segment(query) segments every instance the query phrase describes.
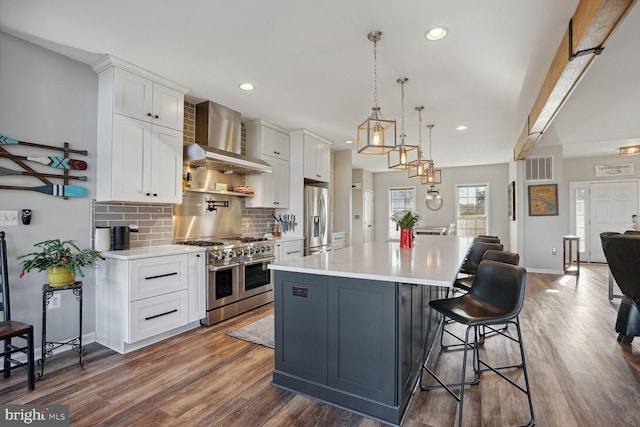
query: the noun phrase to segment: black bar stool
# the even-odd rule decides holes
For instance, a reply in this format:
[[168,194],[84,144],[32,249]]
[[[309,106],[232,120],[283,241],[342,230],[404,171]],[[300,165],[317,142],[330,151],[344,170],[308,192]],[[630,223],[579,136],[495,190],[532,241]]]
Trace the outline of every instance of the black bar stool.
[[[467,294],[457,297],[430,301],[430,317],[433,309],[444,316],[466,326],[463,353],[462,371],[460,383],[448,384],[438,377],[426,364],[427,356],[425,354],[420,375],[420,384],[422,392],[438,388],[445,388],[459,403],[458,425],[462,427],[465,385],[478,384],[482,373],[490,370],[527,395],[530,414],[530,419],[526,426],[534,426],[534,414],[520,326],[518,317],[523,305],[525,292],[526,272],[524,268],[496,261],[485,260],[480,263],[474,283]],[[519,344],[521,360],[519,364],[497,367],[490,366],[481,359],[478,347],[478,331],[480,327],[513,323],[516,329],[517,339],[498,331],[499,334]],[[504,375],[499,371],[511,368],[523,368],[525,386],[523,387]],[[473,367],[475,375],[473,381],[466,381],[467,353],[470,347],[473,353]],[[423,374],[424,370],[440,384],[428,387],[423,385]],[[473,342],[470,342],[470,332],[473,332]],[[459,388],[458,394],[451,388]]]

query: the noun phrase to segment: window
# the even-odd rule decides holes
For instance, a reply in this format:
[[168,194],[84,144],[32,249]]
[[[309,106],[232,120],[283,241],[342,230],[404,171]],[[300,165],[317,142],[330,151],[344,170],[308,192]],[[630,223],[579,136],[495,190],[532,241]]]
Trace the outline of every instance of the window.
[[525,181],[544,181],[553,180],[553,156],[542,156],[538,157],[527,157],[525,160]]
[[399,238],[400,233],[395,224],[390,218],[396,211],[409,210],[415,211],[415,199],[416,191],[415,187],[405,187],[403,188],[389,188],[389,204],[388,202],[389,210],[388,214],[389,220],[389,229],[388,238]]
[[456,225],[458,236],[468,236],[473,237],[482,234],[488,234],[488,185],[485,184],[481,185],[457,185],[457,192]]
[[575,233],[579,238],[579,252],[584,253],[585,251],[586,225],[586,188],[579,188],[575,190]]

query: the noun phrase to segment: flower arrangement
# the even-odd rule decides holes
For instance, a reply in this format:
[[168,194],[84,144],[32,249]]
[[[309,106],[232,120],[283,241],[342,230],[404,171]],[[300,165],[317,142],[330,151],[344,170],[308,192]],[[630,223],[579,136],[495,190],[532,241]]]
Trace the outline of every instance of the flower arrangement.
[[401,229],[412,229],[418,222],[420,218],[420,214],[409,210],[396,211],[391,217],[391,220]]
[[57,267],[64,267],[71,272],[77,273],[80,277],[84,277],[81,267],[83,267],[95,265],[96,261],[105,259],[99,251],[88,249],[80,249],[73,240],[62,241],[58,239],[54,239],[37,243],[33,246],[41,249],[35,252],[19,256],[18,259],[24,259],[21,263],[22,268],[19,276],[22,277],[31,270],[44,271],[50,268]]

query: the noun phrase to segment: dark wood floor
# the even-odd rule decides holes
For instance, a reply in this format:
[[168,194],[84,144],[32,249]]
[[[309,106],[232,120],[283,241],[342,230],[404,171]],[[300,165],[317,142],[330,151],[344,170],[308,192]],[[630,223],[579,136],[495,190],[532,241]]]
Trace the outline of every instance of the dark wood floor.
[[[54,356],[43,379],[37,383],[35,391],[27,393],[24,372],[15,372],[9,380],[0,380],[0,403],[70,404],[71,425],[85,426],[381,426],[378,422],[275,388],[269,384],[274,363],[273,350],[226,336],[227,332],[272,313],[272,306],[268,305],[209,328],[200,328],[127,355],[120,355],[95,343],[86,346],[88,367],[84,371],[78,368],[70,351]],[[640,426],[640,337],[630,345],[617,343],[614,326],[619,300],[608,302],[605,266],[583,265],[580,277],[528,274],[526,302],[521,317],[537,426]],[[465,407],[465,426],[494,426],[514,425],[527,421],[526,401],[523,394],[492,374],[484,374],[480,385],[469,390]],[[415,394],[404,426],[455,426],[457,403],[442,390]],[[515,348],[496,336],[487,339],[483,350],[493,361],[513,356]],[[461,356],[460,351],[449,351],[438,360],[439,371],[457,375]],[[521,371],[515,371],[512,377],[521,379]]]

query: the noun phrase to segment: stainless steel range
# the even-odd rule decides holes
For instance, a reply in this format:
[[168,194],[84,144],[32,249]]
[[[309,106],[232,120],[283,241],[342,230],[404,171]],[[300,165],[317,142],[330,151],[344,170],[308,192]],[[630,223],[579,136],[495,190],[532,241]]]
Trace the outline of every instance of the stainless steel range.
[[201,320],[201,324],[208,326],[222,321],[236,315],[273,301],[273,292],[272,275],[267,266],[275,259],[274,252],[275,245],[273,241],[262,238],[240,237],[230,237],[226,238],[218,238],[176,241],[175,243],[208,247],[207,317]]

